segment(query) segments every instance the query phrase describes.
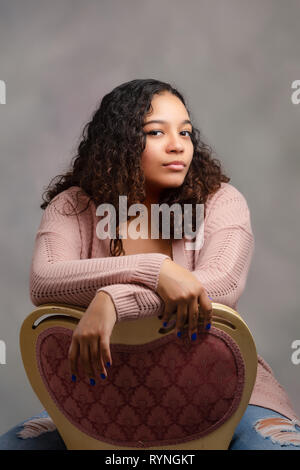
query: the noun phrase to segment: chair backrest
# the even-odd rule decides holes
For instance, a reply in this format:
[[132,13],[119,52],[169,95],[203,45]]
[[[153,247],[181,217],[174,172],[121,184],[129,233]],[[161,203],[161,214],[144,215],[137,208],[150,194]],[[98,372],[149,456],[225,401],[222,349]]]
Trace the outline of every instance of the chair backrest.
[[99,377],[93,387],[78,361],[78,373],[76,382],[71,381],[68,357],[68,352],[73,332],[85,310],[71,305],[47,304],[38,307],[23,322],[20,333],[20,345],[23,363],[31,386],[55,424],[68,449],[224,449],[228,449],[235,429],[246,409],[255,383],[257,368],[257,354],[255,344],[249,328],[236,311],[222,304],[213,303],[212,328],[205,332],[199,327],[197,340],[191,342],[186,327],[181,338],[176,337],[174,326],[167,330],[161,328],[161,321],[155,316],[116,323],[111,336],[110,344],[113,366],[107,370],[109,376],[104,380]]

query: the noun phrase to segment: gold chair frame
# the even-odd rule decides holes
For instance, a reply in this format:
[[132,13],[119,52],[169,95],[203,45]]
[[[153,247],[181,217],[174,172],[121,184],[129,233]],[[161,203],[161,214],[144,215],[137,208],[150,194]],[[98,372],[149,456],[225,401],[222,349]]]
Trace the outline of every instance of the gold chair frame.
[[[139,450],[133,447],[114,446],[91,437],[74,426],[58,408],[50,396],[39,372],[35,350],[37,338],[40,333],[49,327],[60,326],[74,330],[86,309],[62,304],[45,304],[38,307],[29,314],[22,324],[20,332],[20,347],[23,364],[29,381],[35,393],[55,424],[68,450]],[[239,347],[245,366],[245,384],[238,408],[221,426],[212,432],[198,439],[174,445],[155,446],[156,450],[226,450],[229,446],[236,427],[241,419],[247,407],[255,383],[257,371],[257,353],[255,343],[249,328],[238,312],[225,305],[213,302],[212,325],[230,335]],[[127,321],[123,321],[115,324],[110,340],[110,344],[143,344],[161,337],[162,333],[170,334],[175,326],[168,330],[161,329],[161,320],[154,316]],[[152,450],[153,446],[142,449]]]

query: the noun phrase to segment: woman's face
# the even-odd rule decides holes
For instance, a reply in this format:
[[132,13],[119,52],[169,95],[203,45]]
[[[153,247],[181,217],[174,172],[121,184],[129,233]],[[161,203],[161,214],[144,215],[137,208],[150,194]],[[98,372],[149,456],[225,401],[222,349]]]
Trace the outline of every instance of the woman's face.
[[[167,188],[178,187],[182,185],[193,157],[194,147],[189,133],[192,131],[192,126],[189,122],[189,116],[185,107],[179,98],[167,91],[162,94],[153,96],[152,102],[153,112],[146,115],[144,122],[143,129],[146,134],[146,146],[141,157],[141,166],[144,172],[146,187],[146,193],[147,197],[157,198],[162,189]],[[171,167],[166,165],[174,161],[182,161],[184,166]],[[154,120],[161,120],[161,122],[150,122]]]

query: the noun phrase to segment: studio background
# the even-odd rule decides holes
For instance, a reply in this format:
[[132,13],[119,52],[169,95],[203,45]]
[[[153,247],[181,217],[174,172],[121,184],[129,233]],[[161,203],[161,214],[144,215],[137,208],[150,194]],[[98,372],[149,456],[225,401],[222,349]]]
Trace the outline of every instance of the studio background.
[[277,379],[286,389],[296,411],[300,413],[300,366],[292,363],[292,342],[300,337],[299,302],[299,242],[300,237],[299,202],[300,106],[291,102],[291,83],[300,78],[299,46],[300,42],[299,16],[300,0],[289,0],[288,5],[281,0],[167,0],[51,1],[25,0],[0,0],[0,79],[6,82],[6,104],[0,104],[0,153],[1,157],[0,194],[1,226],[0,339],[6,342],[6,364],[0,365],[0,433],[41,411],[43,407],[32,390],[23,367],[19,346],[19,331],[24,318],[34,309],[29,296],[29,274],[35,235],[42,216],[41,195],[51,178],[65,171],[77,149],[84,126],[100,103],[102,97],[121,83],[138,78],[153,78],[169,82],[180,90],[186,98],[195,125],[200,128],[207,143],[213,147],[233,185],[244,195],[249,205],[255,241],[255,250],[245,290],[239,302],[239,312],[248,324],[254,337],[258,352],[271,366]]

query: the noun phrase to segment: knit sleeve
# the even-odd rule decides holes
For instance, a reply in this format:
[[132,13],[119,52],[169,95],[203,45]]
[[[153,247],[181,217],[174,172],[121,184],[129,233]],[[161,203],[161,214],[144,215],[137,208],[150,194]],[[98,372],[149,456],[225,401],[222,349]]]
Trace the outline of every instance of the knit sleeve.
[[[249,208],[243,195],[232,185],[226,184],[215,195],[207,206],[207,213],[204,226],[204,242],[194,261],[194,270],[191,271],[204,287],[207,293],[215,302],[224,304],[236,310],[237,303],[244,289],[254,249],[254,237],[252,232]],[[164,308],[164,302],[156,292],[142,286],[123,284],[106,286],[99,289],[109,293],[115,305],[118,321],[128,320],[162,313]]]
[[116,285],[111,285],[100,288],[99,291],[103,291],[109,294],[114,304],[118,322],[126,320],[135,320],[143,317],[157,315],[163,312],[164,302],[158,294],[151,289],[137,284],[114,284]]
[[216,302],[224,304],[236,309],[237,303],[244,290],[254,250],[255,244],[248,205],[244,196],[233,185],[225,184],[211,204],[204,225],[204,243],[195,260],[195,267],[193,273],[205,288],[209,296]]
[[74,200],[69,191],[63,191],[52,200],[45,210],[36,235],[30,271],[30,296],[32,303],[36,306],[47,303],[64,303],[86,307],[90,303],[98,289],[103,286],[115,284],[134,283],[141,284],[150,289],[156,290],[161,264],[169,256],[158,253],[151,253],[112,257],[82,259],[82,248],[81,229],[76,211],[74,213]]

